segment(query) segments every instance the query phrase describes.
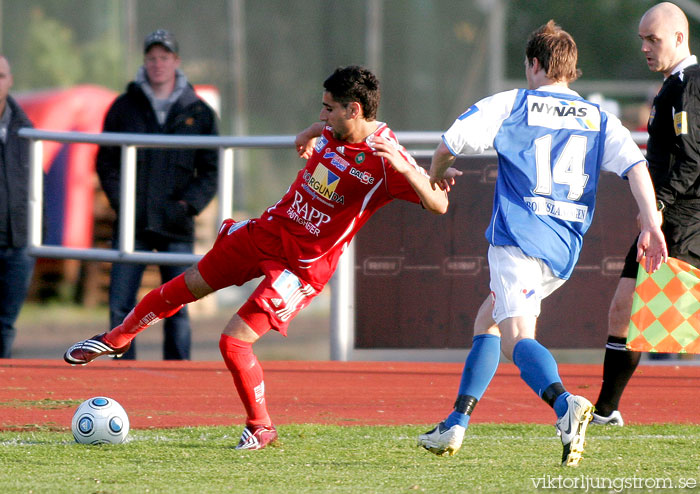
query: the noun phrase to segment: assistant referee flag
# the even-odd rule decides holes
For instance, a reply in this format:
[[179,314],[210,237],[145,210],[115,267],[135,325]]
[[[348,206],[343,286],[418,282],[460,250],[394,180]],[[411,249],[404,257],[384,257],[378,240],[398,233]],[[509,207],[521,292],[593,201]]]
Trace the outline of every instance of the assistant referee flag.
[[668,262],[661,265],[660,269],[652,274],[647,273],[643,266],[643,259],[639,266],[627,340],[627,348],[634,351],[669,353],[687,353],[700,354],[700,269],[680,260],[668,257]]

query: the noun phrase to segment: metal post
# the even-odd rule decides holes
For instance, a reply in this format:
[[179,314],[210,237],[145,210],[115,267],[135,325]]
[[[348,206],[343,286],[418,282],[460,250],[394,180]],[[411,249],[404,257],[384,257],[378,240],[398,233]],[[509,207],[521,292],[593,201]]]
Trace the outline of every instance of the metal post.
[[330,316],[330,359],[336,361],[349,361],[354,347],[354,277],[355,255],[354,243],[352,241],[340,258],[334,277],[331,281],[332,294]]
[[226,148],[218,147],[218,182],[217,186],[218,190],[218,221],[217,225],[221,225],[224,220],[231,217],[233,209],[234,170],[234,148]]
[[39,140],[30,140],[30,144],[29,148],[30,154],[29,187],[28,196],[29,205],[28,224],[28,243],[30,248],[41,246],[42,242],[43,206],[43,141]]
[[[229,33],[229,59],[228,63],[230,70],[230,97],[233,104],[233,110],[231,116],[231,122],[232,130],[235,135],[243,136],[248,134],[248,122],[247,67],[246,4],[245,0],[229,0],[229,22],[230,26]],[[242,150],[237,150],[235,161],[236,168],[235,173],[238,178],[232,191],[235,196],[235,200],[228,214],[230,215],[234,208],[238,210],[246,210],[245,206],[249,197],[245,187],[248,182],[249,172],[248,155]]]
[[506,8],[501,0],[496,0],[488,3],[489,7],[488,16],[488,30],[490,53],[489,55],[490,61],[488,68],[488,75],[489,93],[495,93],[501,91],[505,72],[505,30]]
[[365,53],[367,64],[378,78],[381,79],[382,65],[382,38],[383,4],[383,0],[369,0],[367,4],[366,15],[366,21],[367,25],[365,43]]
[[121,178],[120,189],[119,248],[120,253],[134,253],[135,225],[136,167],[136,146],[121,145]]
[[137,11],[138,9],[137,0],[125,0],[123,5],[124,11],[124,29],[125,43],[123,44],[125,52],[124,61],[124,74],[131,74],[137,65],[141,52],[136,33],[137,29],[138,19]]

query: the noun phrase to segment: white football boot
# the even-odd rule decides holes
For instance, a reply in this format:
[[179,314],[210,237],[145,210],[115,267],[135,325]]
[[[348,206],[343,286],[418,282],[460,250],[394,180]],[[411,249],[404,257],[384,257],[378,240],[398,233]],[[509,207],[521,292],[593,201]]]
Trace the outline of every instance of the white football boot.
[[617,426],[621,427],[624,426],[624,421],[619,411],[615,410],[616,411],[611,412],[609,416],[604,416],[593,413],[592,424],[603,425]]
[[418,445],[439,456],[453,456],[461,447],[466,428],[459,425],[455,425],[450,428],[445,427],[444,422],[440,422],[435,428],[423,434],[419,435],[418,440]]
[[591,402],[582,396],[570,395],[566,399],[568,408],[565,414],[557,420],[556,427],[561,439],[563,445],[562,466],[578,466],[582,458],[582,454],[584,450],[586,429],[589,423],[592,419],[592,414],[594,407]]

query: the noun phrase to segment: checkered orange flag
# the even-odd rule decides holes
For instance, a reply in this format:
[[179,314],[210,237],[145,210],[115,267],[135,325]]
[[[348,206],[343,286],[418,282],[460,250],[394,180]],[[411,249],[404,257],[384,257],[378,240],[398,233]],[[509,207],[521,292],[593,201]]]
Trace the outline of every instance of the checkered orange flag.
[[700,354],[700,269],[677,259],[669,257],[667,263],[662,264],[659,270],[649,275],[643,267],[643,259],[639,266],[627,340],[627,348],[634,351],[669,353],[689,353]]

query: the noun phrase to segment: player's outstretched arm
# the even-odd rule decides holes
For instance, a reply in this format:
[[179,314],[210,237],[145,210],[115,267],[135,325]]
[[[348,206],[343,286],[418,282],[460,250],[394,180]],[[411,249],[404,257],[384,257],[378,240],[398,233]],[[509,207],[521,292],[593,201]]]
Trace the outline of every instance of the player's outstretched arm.
[[324,124],[323,122],[315,122],[297,135],[294,142],[296,151],[301,159],[310,159],[315,143],[316,138],[322,135]]
[[637,261],[641,260],[642,256],[646,256],[645,269],[649,272],[655,272],[663,262],[667,261],[668,255],[665,239],[661,229],[661,213],[657,210],[654,189],[645,163],[639,163],[628,171],[627,176],[632,193],[639,208],[640,233],[637,248]]
[[447,210],[449,204],[446,191],[433,187],[429,179],[412,164],[407,162],[396,147],[389,141],[379,136],[373,139],[372,146],[375,150],[374,154],[383,158],[388,161],[395,170],[403,175],[419,196],[424,207],[428,210],[437,214],[444,214]]

